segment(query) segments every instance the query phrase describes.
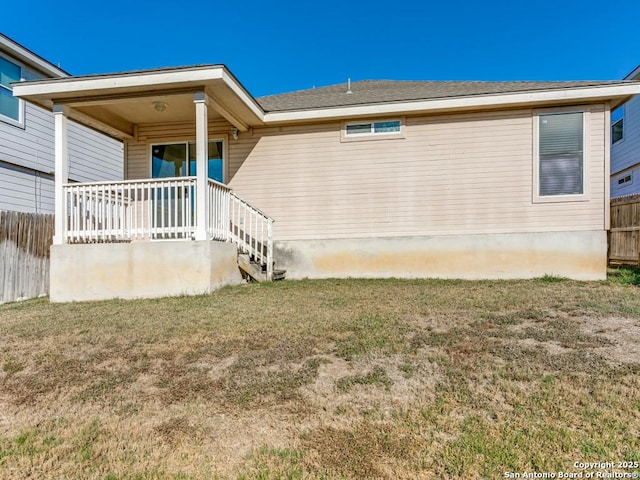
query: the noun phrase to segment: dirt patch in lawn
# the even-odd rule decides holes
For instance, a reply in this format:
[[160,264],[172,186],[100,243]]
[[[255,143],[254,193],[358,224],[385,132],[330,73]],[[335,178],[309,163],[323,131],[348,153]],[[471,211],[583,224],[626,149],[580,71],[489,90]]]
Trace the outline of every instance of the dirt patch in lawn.
[[610,362],[616,364],[640,364],[640,320],[637,318],[617,317],[585,318],[580,320],[580,330],[588,335],[593,335],[607,340],[604,345],[596,346],[593,350]]
[[422,356],[393,355],[388,357],[371,354],[351,361],[334,356],[322,357],[316,381],[302,388],[300,392],[312,411],[319,412],[312,420],[305,423],[308,428],[324,426],[339,428],[351,427],[354,420],[366,417],[381,420],[388,420],[397,412],[417,403],[433,401],[435,386],[443,377],[438,367]]

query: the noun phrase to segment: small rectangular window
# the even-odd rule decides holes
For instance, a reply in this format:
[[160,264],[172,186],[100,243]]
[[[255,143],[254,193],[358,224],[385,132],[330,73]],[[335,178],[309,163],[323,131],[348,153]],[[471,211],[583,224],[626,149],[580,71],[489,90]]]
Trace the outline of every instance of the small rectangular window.
[[346,136],[375,135],[399,134],[401,131],[401,120],[394,120],[392,121],[385,121],[351,124],[346,125]]
[[395,133],[400,132],[400,121],[390,121],[388,122],[378,122],[374,123],[374,133],[378,134],[383,133]]
[[370,134],[372,131],[372,126],[371,122],[366,124],[361,124],[347,125],[346,129],[347,135]]
[[633,179],[632,174],[628,174],[621,177],[617,179],[618,188],[620,188],[628,186],[632,184],[633,183]]
[[611,112],[611,141],[612,145],[623,139],[624,135],[624,106],[621,106]]
[[20,100],[13,96],[13,91],[11,85],[12,82],[18,82],[21,78],[21,68],[17,65],[1,57],[0,58],[0,115],[4,116],[16,121],[20,122]]
[[539,196],[579,195],[584,193],[584,145],[583,112],[563,113],[543,114],[539,115]]

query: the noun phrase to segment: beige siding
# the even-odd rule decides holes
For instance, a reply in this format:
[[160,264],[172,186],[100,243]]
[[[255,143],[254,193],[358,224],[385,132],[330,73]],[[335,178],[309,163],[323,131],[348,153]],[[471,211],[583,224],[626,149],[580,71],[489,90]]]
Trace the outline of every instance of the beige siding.
[[325,125],[258,130],[231,145],[232,187],[241,195],[276,219],[275,232],[277,239],[349,238],[383,236],[409,236],[438,234],[531,232],[577,230],[599,230],[604,228],[604,108],[592,107],[588,119],[587,160],[588,200],[579,202],[533,203],[533,133],[532,110],[509,113],[416,117],[406,119],[405,139],[377,140],[340,143],[340,123]]
[[[275,218],[275,236],[277,240],[291,240],[439,235],[450,234],[541,232],[604,230],[604,106],[591,106],[587,119],[587,200],[574,202],[533,203],[533,110],[521,110],[509,112],[437,116],[407,117],[404,139],[341,142],[339,122],[314,125],[264,128],[240,134],[239,140],[228,140],[228,183],[245,199]],[[171,125],[162,127],[139,127],[139,141],[128,144],[128,178],[149,177],[149,145],[160,138],[190,140],[195,138],[194,125]],[[229,123],[210,124],[210,134],[230,131]]]

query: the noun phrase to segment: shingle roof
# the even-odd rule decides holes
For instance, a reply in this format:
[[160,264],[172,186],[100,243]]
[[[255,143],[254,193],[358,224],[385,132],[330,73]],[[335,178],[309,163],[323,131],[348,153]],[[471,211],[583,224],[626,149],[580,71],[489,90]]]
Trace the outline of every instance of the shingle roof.
[[351,83],[351,93],[347,94],[347,83],[262,97],[255,99],[266,112],[300,110],[386,103],[484,95],[582,87],[589,87],[628,83],[623,81],[533,81],[501,82],[465,81],[411,81],[365,80]]

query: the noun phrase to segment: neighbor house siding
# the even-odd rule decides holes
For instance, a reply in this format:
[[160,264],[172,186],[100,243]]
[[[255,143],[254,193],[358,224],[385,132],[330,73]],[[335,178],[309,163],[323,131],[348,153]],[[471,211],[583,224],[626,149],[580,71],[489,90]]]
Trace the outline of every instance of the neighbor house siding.
[[[640,193],[640,164],[633,165],[634,166],[611,175],[610,189],[612,198],[628,195]],[[624,179],[627,175],[631,177],[631,181],[621,184],[617,183],[620,179]]]
[[21,170],[6,164],[0,164],[0,206],[0,210],[24,212],[53,213],[54,197],[54,183],[52,178],[31,172]]
[[96,181],[121,180],[124,174],[123,169],[123,147],[122,142],[98,133],[84,126],[75,123],[71,121],[69,127],[69,160],[70,166],[69,177],[75,181],[85,182]]
[[[612,197],[636,193],[640,193],[640,177],[637,176],[640,162],[640,96],[637,96],[625,104],[623,139],[615,144],[611,146],[611,173],[612,177],[611,192]],[[633,171],[634,179],[632,185],[622,187],[618,187],[617,180],[625,172],[630,172]]]
[[533,203],[533,110],[523,110],[506,113],[407,117],[404,138],[341,143],[340,138],[340,123],[255,130],[231,144],[231,186],[243,197],[276,219],[275,236],[278,240],[383,237],[477,233],[547,232],[573,230],[604,230],[604,106],[592,106],[585,117],[588,127],[586,168],[587,182],[587,200],[575,202]]
[[[38,190],[43,187],[48,191],[52,188],[54,165],[54,127],[52,114],[37,106],[26,104],[24,129],[0,121],[0,163],[6,167],[0,170],[0,183],[2,190],[0,204],[10,206],[5,209],[19,211],[53,213],[54,207],[53,195],[43,194]],[[123,158],[122,143],[71,121],[69,127],[69,153],[70,163],[69,178],[74,181],[118,180],[123,178]],[[9,173],[11,165],[24,168],[19,174]],[[18,198],[30,198],[30,202],[26,203]]]
[[[54,159],[54,127],[53,114],[32,104],[24,102],[24,126],[17,126],[0,120],[0,210],[10,210],[26,212],[54,213],[53,183]],[[123,178],[123,158],[122,143],[70,120],[68,141],[70,163],[69,178],[74,181],[118,180]],[[43,75],[21,64],[23,77],[27,80],[41,79]],[[4,55],[12,61],[10,56]]]
[[0,121],[0,161],[6,162],[28,168],[35,169],[48,173],[53,172],[53,153],[54,149],[53,120],[52,115],[43,109],[26,103],[24,128],[16,126]]

